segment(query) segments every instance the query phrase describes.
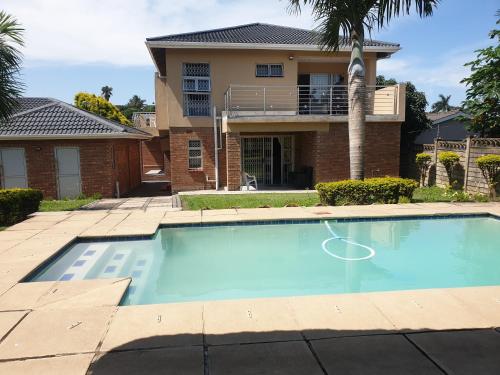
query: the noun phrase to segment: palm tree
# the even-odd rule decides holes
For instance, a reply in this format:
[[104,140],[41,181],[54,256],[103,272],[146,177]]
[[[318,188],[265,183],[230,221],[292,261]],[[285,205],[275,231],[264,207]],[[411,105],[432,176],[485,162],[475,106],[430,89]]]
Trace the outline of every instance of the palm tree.
[[439,94],[439,100],[432,104],[432,112],[436,113],[439,112],[446,112],[451,110],[455,108],[456,107],[451,106],[449,103],[451,96],[452,95],[444,96],[443,94]]
[[101,90],[101,97],[103,97],[106,101],[110,101],[109,100],[112,95],[113,88],[109,86],[105,85],[107,86],[102,87]]
[[0,11],[0,120],[6,120],[11,114],[14,109],[18,104],[18,99],[22,93],[23,89],[23,85],[19,80],[19,76],[21,65],[21,52],[15,47],[25,45],[22,38],[24,29],[19,24],[17,20],[3,11]]
[[300,12],[301,4],[310,5],[315,20],[321,22],[318,29],[321,36],[320,43],[325,50],[338,50],[340,46],[350,40],[351,48],[351,55],[348,70],[348,93],[349,109],[348,113],[350,169],[350,175],[352,179],[364,179],[364,169],[365,105],[366,86],[365,81],[365,67],[363,59],[363,47],[365,32],[371,32],[374,27],[381,28],[390,22],[392,18],[410,13],[412,2],[420,18],[432,15],[433,9],[440,0],[302,0],[289,0],[291,9]]

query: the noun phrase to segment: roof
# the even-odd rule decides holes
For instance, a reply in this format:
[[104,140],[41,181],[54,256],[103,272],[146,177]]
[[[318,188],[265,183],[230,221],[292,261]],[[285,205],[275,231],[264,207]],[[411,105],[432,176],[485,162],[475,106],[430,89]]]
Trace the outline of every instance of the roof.
[[[318,47],[320,44],[320,33],[316,31],[302,29],[276,25],[261,23],[251,23],[251,24],[187,33],[147,38],[147,42],[170,42],[199,43],[208,44],[212,43],[243,44],[282,45],[309,46]],[[399,49],[399,44],[374,40],[365,40],[364,46],[369,47],[387,47],[393,49]],[[342,45],[348,46],[347,40],[343,38]]]
[[19,98],[19,106],[11,117],[5,122],[0,122],[0,139],[43,138],[47,139],[70,138],[131,138],[144,139],[152,137],[147,133],[129,126],[125,126],[58,100],[50,98],[39,97],[31,98]]
[[426,113],[427,118],[434,124],[435,123],[439,123],[453,119],[460,116],[464,116],[467,117],[467,113],[466,115],[460,108],[449,111],[437,112],[432,112]]

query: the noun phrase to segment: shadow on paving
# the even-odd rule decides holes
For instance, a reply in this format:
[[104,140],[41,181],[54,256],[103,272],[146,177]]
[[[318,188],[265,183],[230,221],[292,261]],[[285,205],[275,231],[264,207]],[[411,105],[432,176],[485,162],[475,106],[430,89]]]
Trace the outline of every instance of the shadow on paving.
[[249,375],[259,374],[288,375],[303,374],[307,375],[344,374],[381,374],[386,375],[399,374],[470,374],[479,375],[500,374],[500,332],[494,329],[478,329],[435,331],[422,329],[418,331],[402,330],[386,331],[382,330],[370,331],[317,330],[299,331],[277,331],[253,333],[246,332],[216,335],[188,334],[150,337],[129,342],[114,349],[110,352],[98,353],[87,373],[97,375],[107,374],[152,374]]

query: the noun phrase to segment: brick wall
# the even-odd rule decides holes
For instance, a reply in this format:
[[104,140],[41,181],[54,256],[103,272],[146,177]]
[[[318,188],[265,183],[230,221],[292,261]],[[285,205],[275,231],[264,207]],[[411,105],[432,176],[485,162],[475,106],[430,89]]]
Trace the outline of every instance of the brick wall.
[[[88,196],[99,193],[106,197],[112,197],[115,193],[115,180],[122,180],[124,192],[140,184],[140,174],[139,141],[132,140],[48,140],[46,141],[0,141],[0,147],[13,147],[24,148],[25,152],[28,182],[28,186],[42,190],[45,198],[57,198],[57,187],[56,164],[54,152],[54,147],[78,147],[80,154],[80,167],[82,194]],[[113,170],[113,148],[115,152],[115,167]]]
[[[170,130],[170,169],[172,185],[172,191],[198,190],[210,187],[206,183],[206,175],[211,179],[215,179],[214,162],[214,137],[212,128],[178,128],[172,127]],[[202,168],[195,170],[190,170],[188,163],[188,140],[201,140],[202,144]]]
[[[296,133],[296,152],[295,157],[296,170],[302,166],[313,166],[313,179],[315,183],[325,181],[335,181],[349,178],[349,148],[348,127],[346,123],[332,123],[328,132],[314,132]],[[400,125],[393,124],[367,123],[366,127],[365,172],[366,177],[387,176],[399,176],[399,153]]]
[[[205,184],[205,173],[210,179],[214,179],[214,155],[213,130],[209,128],[170,128],[170,154],[172,189],[174,192],[179,191],[214,188]],[[313,182],[342,180],[349,178],[349,161],[348,128],[346,123],[332,123],[328,132],[295,132],[295,169],[299,170],[303,165],[313,167]],[[399,176],[399,155],[400,125],[396,124],[368,123],[366,127],[366,156],[365,165],[366,177],[391,175],[389,176]],[[239,133],[226,133],[223,137],[223,147],[219,154],[219,175],[221,187],[226,185],[229,190],[238,190],[240,186],[241,160],[240,150],[241,146],[241,137]],[[203,166],[202,170],[189,171],[188,166],[188,143],[190,139],[201,139],[203,146]]]

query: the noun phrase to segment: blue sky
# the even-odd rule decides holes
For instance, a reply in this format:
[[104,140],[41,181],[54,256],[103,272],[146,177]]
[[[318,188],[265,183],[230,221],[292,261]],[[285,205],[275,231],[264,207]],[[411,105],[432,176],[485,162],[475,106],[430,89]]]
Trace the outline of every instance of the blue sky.
[[[150,102],[154,101],[153,66],[144,44],[145,37],[235,25],[259,21],[312,29],[315,25],[308,9],[304,9],[300,16],[287,14],[285,0],[185,0],[179,1],[159,0],[3,0],[1,7],[18,18],[26,30],[25,60],[22,78],[26,85],[26,96],[48,96],[71,102],[75,93],[81,91],[98,93],[103,85],[113,86],[112,102],[118,104],[125,103],[132,95],[137,94]],[[379,62],[378,73],[404,81],[409,80],[426,93],[429,103],[435,101],[440,93],[452,96],[452,104],[459,104],[465,97],[465,87],[458,82],[469,73],[462,65],[474,57],[474,50],[490,44],[487,34],[495,26],[495,11],[500,8],[499,0],[442,0],[433,17],[423,20],[414,15],[396,19],[386,29],[373,33],[374,38],[401,43],[402,49],[391,58]]]

